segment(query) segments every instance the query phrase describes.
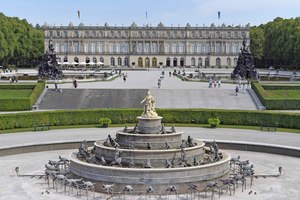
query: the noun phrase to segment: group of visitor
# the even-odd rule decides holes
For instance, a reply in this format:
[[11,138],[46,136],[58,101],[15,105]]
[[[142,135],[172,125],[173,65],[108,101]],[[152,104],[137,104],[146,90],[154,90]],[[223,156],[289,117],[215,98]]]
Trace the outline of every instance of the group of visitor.
[[221,80],[219,79],[220,80],[215,80],[211,78],[210,77],[208,81],[209,85],[208,87],[211,88],[216,88],[218,86],[220,89],[221,85]]

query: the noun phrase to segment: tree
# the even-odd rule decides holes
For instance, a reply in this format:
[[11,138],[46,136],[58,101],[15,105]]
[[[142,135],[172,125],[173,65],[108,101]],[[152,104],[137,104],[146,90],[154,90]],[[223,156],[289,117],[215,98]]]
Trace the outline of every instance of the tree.
[[252,54],[254,58],[254,60],[261,60],[264,54],[264,47],[265,41],[264,32],[262,28],[260,27],[252,27],[250,31],[250,40],[251,38],[250,45],[250,49]]

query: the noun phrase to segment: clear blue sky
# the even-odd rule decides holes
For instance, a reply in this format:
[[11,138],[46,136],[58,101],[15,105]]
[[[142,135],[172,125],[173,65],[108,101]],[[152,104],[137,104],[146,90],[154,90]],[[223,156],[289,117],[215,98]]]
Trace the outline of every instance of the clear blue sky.
[[[33,25],[38,24],[43,25],[45,22],[52,25],[68,25],[71,21],[75,26],[82,22],[86,25],[102,25],[106,22],[110,25],[127,26],[134,22],[141,26],[144,24],[151,24],[156,26],[160,21],[166,26],[179,26],[185,26],[188,22],[193,26],[197,26],[209,25],[214,22],[217,25],[224,23],[228,25],[235,24],[245,25],[249,23],[252,25],[257,25],[271,21],[278,16],[284,18],[294,18],[300,16],[300,0],[0,0],[0,11],[8,16],[15,16],[26,20]],[[80,10],[80,19],[77,18],[77,10]],[[221,19],[218,19],[218,11],[221,11]]]

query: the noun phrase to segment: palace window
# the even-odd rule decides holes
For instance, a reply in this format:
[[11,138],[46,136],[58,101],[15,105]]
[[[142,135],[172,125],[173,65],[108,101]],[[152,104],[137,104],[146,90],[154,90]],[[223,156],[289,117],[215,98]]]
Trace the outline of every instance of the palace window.
[[227,66],[230,67],[231,67],[231,59],[229,58],[227,58]]
[[206,42],[205,49],[204,53],[205,52],[206,53],[210,53],[210,43],[208,42]]
[[210,36],[209,32],[207,31],[206,30],[205,37],[207,38],[211,37]]
[[73,36],[75,37],[79,37],[79,34],[77,30],[73,32]]
[[198,43],[197,46],[197,53],[202,53],[202,47],[201,43]]
[[152,46],[151,52],[156,53],[158,52],[157,44],[158,43],[154,42],[153,41]]
[[96,31],[93,31],[92,34],[95,39],[97,36]]
[[152,67],[157,67],[157,59],[158,58],[154,57],[152,59]]
[[115,66],[115,60],[112,56],[111,59],[111,66]]
[[195,32],[193,30],[191,33],[191,37],[194,38],[195,38]]
[[57,31],[56,34],[57,37],[60,37],[60,31]]
[[137,51],[138,53],[142,53],[143,49],[143,43],[142,42],[138,42],[138,46]]
[[95,57],[93,57],[93,63],[97,63],[97,58]]
[[236,41],[233,47],[233,53],[236,54],[239,52],[239,43],[237,42]]
[[98,51],[99,53],[103,53],[103,47],[104,45],[101,41],[98,45]]
[[89,49],[89,44],[86,42],[84,45],[84,52],[87,53],[88,53]]
[[121,38],[122,36],[121,31],[118,31],[118,38]]
[[221,66],[221,60],[218,56],[218,58],[216,58],[216,66],[219,67]]
[[236,58],[234,58],[234,66],[237,66],[237,63],[238,59]]
[[231,44],[229,43],[227,43],[226,48],[226,52],[227,54],[231,53]]
[[227,32],[227,37],[230,38],[232,37],[232,35],[230,31]]
[[74,42],[73,45],[73,52],[75,53],[79,53],[80,49],[79,48],[79,42]]
[[193,42],[190,46],[190,53],[194,53],[195,51],[195,46]]
[[166,66],[169,67],[170,65],[170,60],[169,56],[166,60]]
[[68,62],[68,57],[66,55],[64,58],[64,62]]
[[99,61],[103,63],[104,63],[104,58],[102,57],[100,57]]
[[114,43],[111,43],[110,46],[110,53],[114,53],[115,51],[115,47]]
[[124,53],[128,53],[129,51],[129,44],[127,43],[126,42],[123,46],[123,51]]
[[145,53],[149,53],[150,51],[150,43],[148,42],[146,42],[144,47],[144,51]]
[[202,32],[200,30],[198,33],[199,38],[203,37],[202,36]]
[[88,57],[86,57],[86,62],[87,64],[90,63],[90,58]]
[[85,37],[90,37],[89,31],[85,31]]
[[118,66],[122,66],[122,58],[120,56],[118,59]]
[[170,53],[170,44],[168,43],[166,43],[165,47],[165,51],[166,53]]
[[127,66],[129,66],[129,60],[127,56],[124,61],[124,65]]
[[68,32],[66,31],[64,31],[64,37],[68,37]]
[[143,35],[142,31],[140,31],[139,30],[138,35],[141,39],[143,36]]
[[206,67],[210,65],[209,58],[207,56],[205,59],[205,65]]
[[122,44],[118,43],[116,45],[116,52],[119,53],[121,52],[121,45]]
[[221,38],[221,35],[219,31],[217,32],[216,33],[216,38]]
[[198,58],[198,66],[201,67],[202,65],[202,58]]
[[238,36],[238,32],[236,30],[234,33],[234,37],[237,38]]
[[60,51],[60,47],[59,43],[55,43],[54,47],[55,45],[55,49],[54,49],[56,53],[59,53]]
[[157,36],[157,34],[154,30],[152,33],[152,37],[156,38]]
[[195,58],[193,58],[195,57],[191,58],[191,66],[195,66]]
[[93,43],[91,43],[91,52],[94,53],[96,52],[96,45],[93,41]]
[[166,34],[166,37],[169,38],[170,38],[170,34],[169,30]]
[[110,32],[110,37],[113,38],[114,38],[115,35],[113,31]]
[[68,44],[69,43],[65,42],[63,44],[63,52],[66,53],[68,52]]
[[221,46],[221,42],[216,42],[216,53],[220,54],[222,51]]
[[172,53],[177,53],[177,44],[175,43],[173,43],[172,48]]
[[184,43],[180,43],[179,48],[179,53],[184,53],[185,51],[185,44]]

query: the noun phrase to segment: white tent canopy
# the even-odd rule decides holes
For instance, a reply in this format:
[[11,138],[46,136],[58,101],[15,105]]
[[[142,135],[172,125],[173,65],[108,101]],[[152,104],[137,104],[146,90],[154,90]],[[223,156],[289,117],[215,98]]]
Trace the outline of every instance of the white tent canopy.
[[64,62],[61,64],[66,65],[70,65],[70,63],[68,62]]
[[74,61],[74,62],[71,63],[71,65],[78,65],[79,63]]
[[105,63],[101,62],[97,62],[97,65],[103,65]]
[[84,62],[80,62],[80,65],[86,65],[88,63]]

